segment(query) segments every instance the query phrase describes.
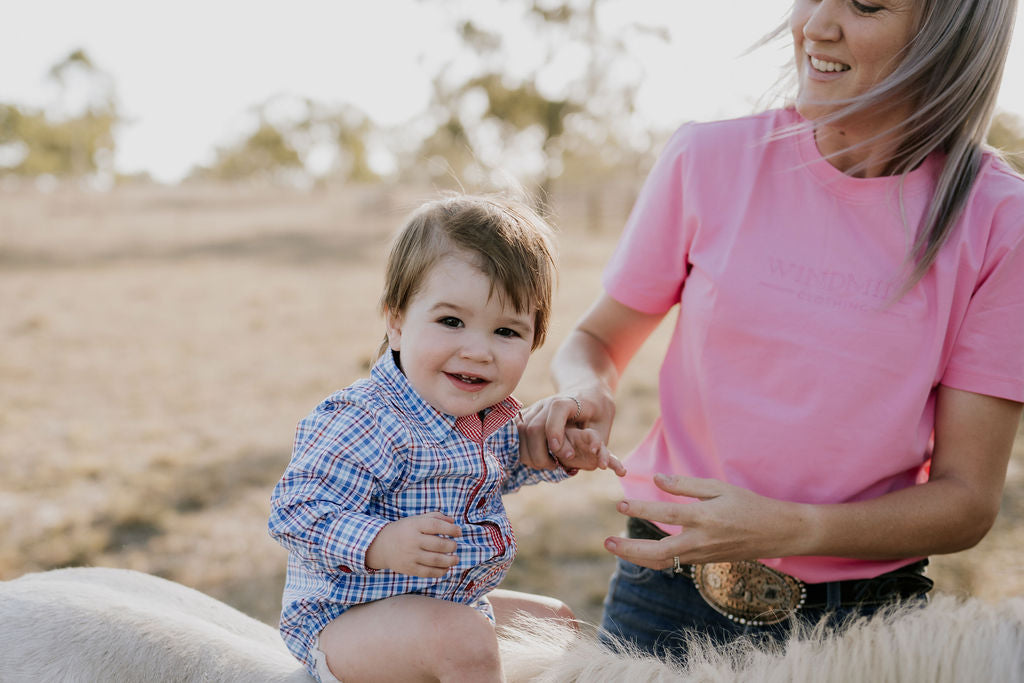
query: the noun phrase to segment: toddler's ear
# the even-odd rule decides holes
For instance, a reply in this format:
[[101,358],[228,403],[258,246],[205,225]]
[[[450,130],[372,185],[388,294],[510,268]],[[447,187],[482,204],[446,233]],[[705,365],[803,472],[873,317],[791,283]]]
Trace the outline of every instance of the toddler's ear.
[[401,351],[400,347],[402,320],[402,316],[400,312],[393,312],[390,308],[385,311],[386,332],[390,349],[393,351]]

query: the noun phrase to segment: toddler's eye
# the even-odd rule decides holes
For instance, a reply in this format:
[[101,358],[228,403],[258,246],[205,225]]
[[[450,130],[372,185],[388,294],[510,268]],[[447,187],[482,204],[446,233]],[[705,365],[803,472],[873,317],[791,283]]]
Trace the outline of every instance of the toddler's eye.
[[458,328],[463,326],[463,322],[459,319],[455,317],[451,316],[447,316],[440,318],[437,322],[442,325],[448,327],[454,328]]
[[509,328],[503,327],[495,330],[495,334],[504,337],[517,337],[522,336],[517,332]]

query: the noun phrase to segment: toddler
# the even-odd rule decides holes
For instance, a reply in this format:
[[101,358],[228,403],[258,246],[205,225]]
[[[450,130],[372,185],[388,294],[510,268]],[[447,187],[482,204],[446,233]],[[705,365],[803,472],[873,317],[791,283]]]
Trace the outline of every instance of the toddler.
[[505,575],[515,555],[516,542],[500,496],[528,483],[563,480],[577,469],[611,468],[621,477],[626,471],[592,430],[570,430],[571,470],[554,460],[525,463],[519,459],[520,403],[511,396],[533,351],[543,343],[549,317],[555,272],[551,231],[532,210],[515,202],[494,198],[455,196],[425,204],[404,226],[390,252],[381,304],[387,336],[370,376],[328,397],[298,425],[291,462],[273,493],[269,533],[290,551],[280,627],[285,643],[318,680],[435,680],[500,681],[501,673],[490,593]]

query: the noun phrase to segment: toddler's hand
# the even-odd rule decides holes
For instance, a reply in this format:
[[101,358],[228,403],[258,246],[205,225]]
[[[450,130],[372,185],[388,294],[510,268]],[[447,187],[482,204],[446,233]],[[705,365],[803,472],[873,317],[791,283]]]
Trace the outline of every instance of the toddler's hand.
[[564,467],[585,470],[610,469],[617,475],[621,477],[626,474],[626,469],[620,460],[609,451],[596,430],[588,428],[584,429],[569,427],[565,430],[566,439],[573,451],[566,456],[560,456],[559,461]]
[[407,575],[435,578],[443,577],[448,569],[457,564],[456,543],[453,539],[461,536],[461,531],[452,518],[439,512],[431,512],[426,514],[408,517],[389,523],[379,532],[366,551],[366,565],[371,569],[387,569]]

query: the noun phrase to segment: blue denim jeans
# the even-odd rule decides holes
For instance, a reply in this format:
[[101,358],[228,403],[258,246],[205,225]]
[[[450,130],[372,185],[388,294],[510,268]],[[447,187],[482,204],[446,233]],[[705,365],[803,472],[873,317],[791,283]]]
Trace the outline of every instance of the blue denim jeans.
[[[601,630],[604,641],[610,644],[616,639],[630,642],[644,651],[657,656],[671,655],[685,661],[685,642],[681,637],[688,631],[695,631],[708,637],[715,643],[724,644],[739,637],[749,637],[765,643],[785,639],[792,627],[791,619],[776,624],[760,626],[739,624],[718,613],[707,604],[696,589],[688,573],[676,574],[669,570],[656,570],[643,567],[619,559],[617,569],[612,578],[605,602]],[[881,606],[841,607],[837,589],[833,600],[825,607],[800,610],[794,618],[814,624],[827,617],[837,628],[844,619],[857,615],[870,615]]]

